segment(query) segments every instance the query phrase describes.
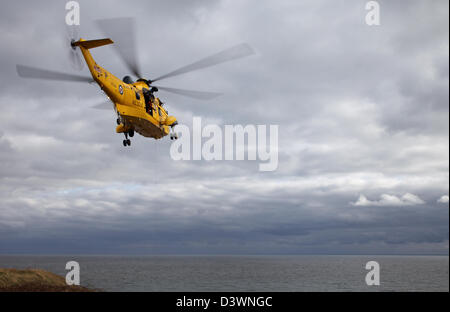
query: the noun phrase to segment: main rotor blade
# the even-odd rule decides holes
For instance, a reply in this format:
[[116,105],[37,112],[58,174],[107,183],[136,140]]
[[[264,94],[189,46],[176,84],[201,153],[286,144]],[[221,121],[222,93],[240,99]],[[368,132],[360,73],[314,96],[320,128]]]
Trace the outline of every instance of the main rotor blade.
[[115,105],[110,100],[106,100],[93,106],[91,106],[91,108],[103,110],[111,110],[111,109],[115,110]]
[[135,38],[136,34],[135,27],[135,20],[132,18],[112,18],[108,19],[97,20],[96,23],[103,33],[114,40],[115,44],[114,45],[125,64],[132,73],[137,77],[142,79],[141,71],[138,65],[136,50],[136,42]]
[[189,97],[202,100],[207,100],[212,99],[221,95],[221,93],[209,92],[190,90],[183,89],[155,86],[160,90],[162,90],[168,92],[174,93],[180,95]]
[[193,71],[216,65],[233,60],[248,56],[254,54],[254,50],[246,43],[240,44],[215,54],[193,63],[156,78],[152,80],[152,82],[179,75]]
[[76,75],[53,71],[43,69],[17,64],[16,67],[17,72],[20,77],[27,78],[41,79],[52,80],[70,81],[81,82],[91,82],[93,81],[92,77]]

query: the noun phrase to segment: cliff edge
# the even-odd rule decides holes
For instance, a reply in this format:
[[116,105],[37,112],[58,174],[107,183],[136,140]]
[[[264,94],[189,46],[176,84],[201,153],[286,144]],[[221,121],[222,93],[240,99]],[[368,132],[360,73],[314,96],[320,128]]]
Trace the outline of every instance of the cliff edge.
[[47,271],[39,269],[4,269],[0,268],[0,291],[7,292],[88,292],[95,291],[81,286],[72,286],[66,285],[65,278]]

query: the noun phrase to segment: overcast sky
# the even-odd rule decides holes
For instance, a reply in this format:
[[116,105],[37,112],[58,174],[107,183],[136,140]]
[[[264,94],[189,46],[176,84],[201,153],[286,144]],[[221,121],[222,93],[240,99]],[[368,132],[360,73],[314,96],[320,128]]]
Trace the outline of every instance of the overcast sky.
[[[17,77],[15,63],[75,73],[68,61],[64,38],[65,1],[10,1],[3,3],[0,13],[0,106],[0,253],[133,254],[305,254],[449,254],[449,64],[448,1],[381,1],[381,26],[366,26],[366,1],[269,1],[81,1],[81,37],[88,39],[102,38],[93,20],[101,18],[131,16],[136,18],[140,64],[147,78],[152,78],[238,43],[247,42],[257,53],[253,56],[161,82],[165,86],[223,92],[224,96],[205,102],[159,92],[169,112],[190,127],[193,115],[202,117],[204,124],[279,124],[279,167],[275,172],[259,172],[256,161],[174,161],[169,157],[170,139],[157,140],[134,136],[131,147],[122,147],[123,136],[115,133],[115,112],[89,108],[105,99],[95,84],[27,80]],[[120,78],[129,73],[111,46],[91,50],[96,61]]]

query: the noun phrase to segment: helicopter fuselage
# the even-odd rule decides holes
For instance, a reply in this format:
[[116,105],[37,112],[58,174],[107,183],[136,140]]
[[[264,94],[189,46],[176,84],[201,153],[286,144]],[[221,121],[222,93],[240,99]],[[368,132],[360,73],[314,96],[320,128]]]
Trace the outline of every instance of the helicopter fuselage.
[[[97,47],[83,44],[83,38],[73,44],[79,47],[94,80],[113,103],[115,109],[118,114],[118,124],[116,130],[117,133],[125,133],[136,132],[145,137],[150,137],[159,139],[169,134],[170,130],[170,126],[176,124],[176,118],[172,116],[168,116],[167,111],[163,108],[160,100],[156,97],[144,95],[143,88],[150,88],[145,81],[137,81],[130,84],[124,82],[96,63],[91,54],[89,48]],[[96,46],[112,43],[109,38],[104,40],[110,40]]]

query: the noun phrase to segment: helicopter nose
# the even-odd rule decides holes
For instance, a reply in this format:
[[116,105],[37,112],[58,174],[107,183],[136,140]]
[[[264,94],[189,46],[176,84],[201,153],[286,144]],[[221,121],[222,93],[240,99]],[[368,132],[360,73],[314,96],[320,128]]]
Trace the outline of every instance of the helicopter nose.
[[178,122],[174,116],[168,116],[165,121],[164,124],[167,126],[173,127],[178,124]]

